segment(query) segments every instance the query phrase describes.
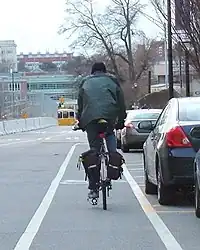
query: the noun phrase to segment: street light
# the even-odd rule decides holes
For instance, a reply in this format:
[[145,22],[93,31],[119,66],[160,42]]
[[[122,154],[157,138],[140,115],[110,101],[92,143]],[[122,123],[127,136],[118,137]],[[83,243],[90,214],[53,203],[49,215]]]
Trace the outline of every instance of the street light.
[[172,48],[172,33],[171,16],[171,0],[167,0],[167,21],[168,39],[168,71],[169,91],[169,99],[173,98],[174,97],[173,80],[173,65]]
[[14,116],[14,109],[15,95],[15,85],[14,74],[17,73],[18,73],[18,72],[13,71],[12,67],[10,70],[11,76],[11,83],[12,97],[12,111]]
[[190,42],[189,41],[185,41],[184,43],[186,47],[185,50],[185,76],[186,92],[186,97],[190,97],[190,79],[189,64],[189,50],[188,52],[190,44]]

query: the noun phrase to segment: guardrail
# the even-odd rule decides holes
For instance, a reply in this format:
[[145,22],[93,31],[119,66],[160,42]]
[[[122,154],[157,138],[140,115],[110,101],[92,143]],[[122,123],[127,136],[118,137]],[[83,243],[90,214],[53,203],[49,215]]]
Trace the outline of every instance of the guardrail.
[[37,118],[32,118],[13,120],[5,120],[0,122],[0,135],[13,134],[13,133],[24,132],[34,130],[41,129],[57,125],[57,121],[55,118],[49,117],[39,117]]

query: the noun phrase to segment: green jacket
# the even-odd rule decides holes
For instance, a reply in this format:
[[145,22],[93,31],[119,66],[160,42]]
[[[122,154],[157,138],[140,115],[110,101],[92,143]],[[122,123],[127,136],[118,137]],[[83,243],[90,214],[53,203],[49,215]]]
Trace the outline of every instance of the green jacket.
[[98,119],[107,119],[113,122],[120,121],[118,122],[123,122],[126,117],[126,110],[123,92],[117,80],[114,76],[108,74],[102,73],[96,73],[85,78],[82,82],[79,89],[78,100],[78,108],[77,119],[79,120],[81,128],[85,128],[91,121]]

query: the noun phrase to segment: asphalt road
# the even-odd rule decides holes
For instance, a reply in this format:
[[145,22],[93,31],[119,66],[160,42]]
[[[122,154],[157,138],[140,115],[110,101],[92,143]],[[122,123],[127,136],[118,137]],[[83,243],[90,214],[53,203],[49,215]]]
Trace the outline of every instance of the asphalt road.
[[87,201],[87,185],[84,181],[84,171],[78,171],[76,167],[77,159],[80,153],[88,149],[85,134],[79,131],[73,133],[69,127],[53,127],[48,129],[0,137],[0,195],[1,199],[0,206],[0,250],[84,250],[161,250],[165,249],[174,250],[187,250],[200,249],[200,221],[194,216],[194,210],[191,200],[181,195],[177,195],[177,205],[168,207],[159,205],[155,196],[145,196],[143,190],[144,186],[142,152],[132,152],[125,155],[127,167],[124,172],[123,180],[114,182],[111,195],[108,199],[108,210],[104,211],[100,200],[98,207],[92,207]]

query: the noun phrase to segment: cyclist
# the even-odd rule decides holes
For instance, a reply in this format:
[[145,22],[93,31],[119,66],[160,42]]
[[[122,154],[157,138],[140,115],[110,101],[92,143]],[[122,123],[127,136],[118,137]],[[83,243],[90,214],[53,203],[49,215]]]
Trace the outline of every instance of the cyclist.
[[[91,75],[90,75],[83,79],[79,89],[78,100],[78,109],[77,118],[79,122],[79,127],[84,131],[86,131],[90,149],[100,150],[100,144],[101,140],[98,136],[98,123],[99,119],[104,119],[108,121],[108,129],[106,135],[106,140],[108,151],[115,152],[117,147],[116,140],[114,132],[114,128],[119,129],[124,128],[124,120],[126,117],[126,111],[123,92],[116,78],[112,75],[108,74],[104,63],[100,62],[96,63],[92,66]],[[88,195],[89,198],[98,198],[97,181],[94,181],[95,178],[90,178],[88,175],[89,181],[89,187],[88,187],[90,191]]]

